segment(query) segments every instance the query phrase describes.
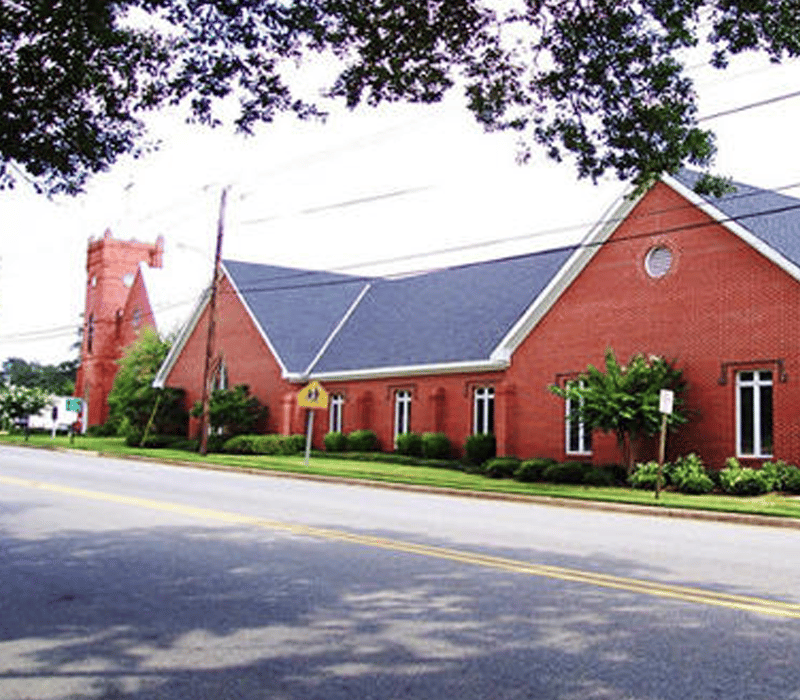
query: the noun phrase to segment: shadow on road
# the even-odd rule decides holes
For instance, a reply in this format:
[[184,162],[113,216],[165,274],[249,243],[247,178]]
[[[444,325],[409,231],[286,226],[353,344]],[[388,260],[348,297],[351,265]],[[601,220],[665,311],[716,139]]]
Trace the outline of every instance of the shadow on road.
[[[233,528],[155,527],[116,531],[49,534],[35,539],[0,537],[0,696],[9,700],[35,698],[158,700],[268,698],[272,700],[523,699],[762,699],[790,698],[800,692],[800,634],[797,623],[578,584],[486,569],[478,566],[284,534]],[[587,569],[598,569],[598,562],[540,552],[535,561]],[[622,576],[630,565],[622,558],[609,564]]]

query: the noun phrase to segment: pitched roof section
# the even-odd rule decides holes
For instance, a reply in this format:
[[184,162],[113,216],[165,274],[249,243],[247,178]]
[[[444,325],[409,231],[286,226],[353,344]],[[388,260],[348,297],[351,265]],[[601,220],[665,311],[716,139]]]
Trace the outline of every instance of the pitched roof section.
[[[800,199],[737,182],[733,182],[736,191],[720,197],[692,193],[695,201],[700,200],[711,205],[724,215],[728,220],[721,223],[738,225],[758,239],[770,249],[795,266],[800,268]],[[701,174],[687,169],[682,169],[673,179],[689,190],[693,189]]]
[[572,253],[572,249],[561,249],[494,261],[461,266],[394,280],[377,279],[312,370],[315,375],[335,374],[367,370],[386,370],[455,364],[488,362],[498,345]]
[[241,298],[286,372],[290,374],[304,374],[329,339],[369,283],[369,279],[327,272],[295,269],[228,260],[224,260],[223,264]]

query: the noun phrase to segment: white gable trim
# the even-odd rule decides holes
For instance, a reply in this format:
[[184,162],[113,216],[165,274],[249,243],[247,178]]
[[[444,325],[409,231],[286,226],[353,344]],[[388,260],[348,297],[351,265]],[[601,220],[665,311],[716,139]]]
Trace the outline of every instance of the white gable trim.
[[748,229],[701,196],[671,176],[666,175],[662,178],[664,183],[670,187],[728,230],[745,242],[796,280],[800,282],[800,270],[798,266],[751,232]]
[[602,246],[625,219],[644,195],[632,196],[625,194],[617,199],[577,246],[575,251],[500,342],[490,356],[492,361],[509,361],[512,355],[554,305],[565,291],[581,273]]
[[164,388],[167,379],[185,346],[195,329],[204,310],[210,299],[210,289],[205,289],[200,295],[188,320],[181,329],[167,356],[158,371],[151,385],[155,388]]
[[312,372],[313,368],[319,361],[335,338],[355,311],[364,297],[372,287],[372,283],[367,283],[340,320],[334,329],[325,341],[319,351],[313,359],[303,374],[307,376]]
[[275,347],[264,330],[244,297],[225,267],[224,263],[220,263],[223,272],[228,279],[244,309],[246,310],[252,322],[278,364],[280,368],[282,377],[286,378],[290,374],[285,364],[278,353]]
[[490,359],[418,365],[384,367],[324,372],[316,372],[309,374],[294,374],[286,377],[289,381],[300,382],[305,382],[309,380],[328,381],[339,381],[413,377],[443,374],[490,372],[504,371],[511,364],[505,360]]

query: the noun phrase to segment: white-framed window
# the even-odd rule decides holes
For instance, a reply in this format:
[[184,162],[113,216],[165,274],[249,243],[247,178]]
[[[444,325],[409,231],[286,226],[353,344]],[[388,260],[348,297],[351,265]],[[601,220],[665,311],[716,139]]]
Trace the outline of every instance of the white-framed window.
[[395,392],[395,409],[394,432],[394,439],[396,440],[397,436],[403,434],[410,432],[411,404],[411,391],[407,390],[399,390]]
[[221,361],[217,372],[213,382],[212,389],[224,390],[228,389],[228,377],[227,368],[223,360]]
[[[565,402],[565,450],[567,454],[592,454],[592,432],[585,425],[582,421],[573,419],[573,413],[583,401],[580,399],[574,399],[568,396]],[[579,402],[577,407],[575,402]]]
[[737,452],[738,457],[773,457],[773,372],[768,370],[739,371],[736,376]]
[[473,433],[478,434],[483,433],[490,434],[494,434],[495,391],[493,387],[479,387],[474,390],[473,421]]
[[334,394],[330,396],[329,405],[329,432],[342,432],[342,421],[344,400],[344,396],[340,394]]

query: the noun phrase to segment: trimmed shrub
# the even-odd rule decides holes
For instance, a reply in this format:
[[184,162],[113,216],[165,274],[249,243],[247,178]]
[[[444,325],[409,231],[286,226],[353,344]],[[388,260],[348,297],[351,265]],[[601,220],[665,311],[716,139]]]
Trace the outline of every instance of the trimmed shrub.
[[601,487],[612,486],[615,484],[615,478],[612,472],[606,468],[601,466],[591,466],[585,471],[583,483],[588,485]]
[[119,421],[107,421],[101,425],[88,426],[86,430],[86,435],[93,437],[114,437],[119,435]]
[[417,457],[422,456],[422,437],[419,433],[409,432],[407,433],[399,434],[396,439],[395,450],[398,454]]
[[240,435],[227,439],[221,450],[227,453],[269,455],[287,455],[296,454],[303,451],[305,446],[305,437],[301,435],[293,435],[289,436],[271,434],[267,435]]
[[494,435],[489,433],[479,433],[468,436],[465,442],[464,451],[467,461],[473,465],[481,465],[496,455],[496,440]]
[[293,434],[286,436],[282,436],[281,449],[283,454],[292,455],[304,452],[306,443],[306,436],[301,434]]
[[223,446],[223,451],[227,453],[242,454],[257,454],[256,439],[260,436],[252,435],[239,435],[226,440]]
[[743,468],[736,458],[731,458],[726,461],[727,467],[719,472],[720,488],[727,494],[752,496],[765,493],[772,489],[774,483],[775,475],[773,471],[764,472],[749,468]]
[[534,482],[542,480],[545,469],[557,463],[556,460],[549,458],[533,458],[520,463],[519,467],[515,470],[514,478],[522,482]]
[[[619,485],[623,485],[627,484],[628,473],[626,468],[624,465],[613,463],[601,465],[602,469],[611,475],[614,484]],[[668,464],[664,464],[666,474],[668,468]]]
[[786,474],[790,465],[781,459],[774,461],[768,461],[762,464],[761,471],[770,485],[767,491],[779,490],[783,490]]
[[787,492],[796,494],[800,493],[800,468],[794,465],[787,465],[783,475],[782,484],[782,489]]
[[497,457],[489,460],[484,464],[482,472],[486,476],[490,478],[512,478],[522,462],[517,458],[508,456],[506,457]]
[[351,432],[347,436],[347,451],[358,452],[373,452],[378,451],[378,442],[377,435],[371,430],[362,429]]
[[714,483],[707,473],[699,457],[692,453],[675,461],[670,471],[670,479],[677,490],[683,493],[692,494],[702,494],[709,493],[714,487]]
[[584,477],[587,467],[583,463],[577,462],[566,462],[564,463],[557,463],[550,466],[545,469],[542,475],[543,480],[554,483],[575,484],[583,483]]
[[[154,434],[149,434],[143,447],[151,449],[156,449],[173,448],[175,444],[185,442],[185,438],[178,436]],[[141,447],[143,432],[133,429],[129,429],[126,433],[125,438],[126,445],[130,447]]]
[[324,444],[326,452],[344,452],[347,447],[347,436],[341,432],[329,432],[324,437]]
[[446,434],[442,433],[437,433],[427,432],[422,434],[422,456],[428,459],[446,459],[450,457],[451,451],[450,441]]
[[[637,463],[634,471],[627,480],[629,484],[633,489],[655,490],[658,472],[658,462],[654,461],[644,463]],[[665,484],[666,480],[662,471],[662,486]]]

